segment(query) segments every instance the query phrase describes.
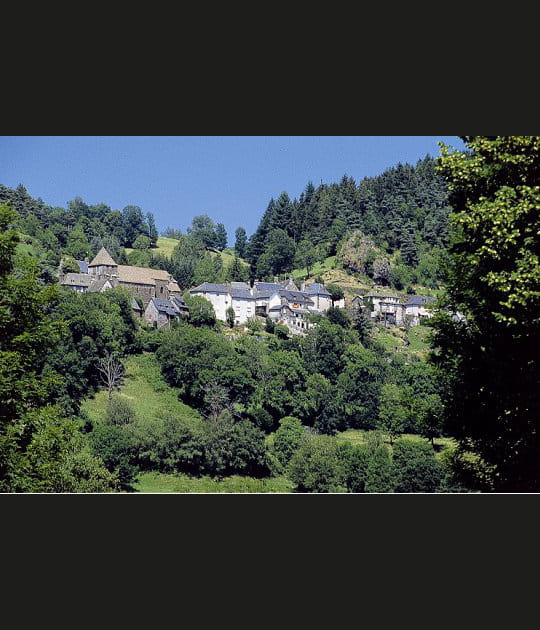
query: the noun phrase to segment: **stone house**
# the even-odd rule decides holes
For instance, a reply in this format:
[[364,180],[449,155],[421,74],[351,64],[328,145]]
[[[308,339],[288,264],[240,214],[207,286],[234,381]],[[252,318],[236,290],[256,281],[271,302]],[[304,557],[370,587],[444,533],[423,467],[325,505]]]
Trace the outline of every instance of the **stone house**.
[[144,319],[148,325],[156,325],[157,329],[166,326],[170,326],[171,321],[189,315],[189,311],[183,299],[174,297],[168,300],[160,298],[151,298],[144,312]]
[[81,272],[77,274],[69,273],[64,275],[60,270],[60,285],[79,291],[100,291],[118,286],[126,287],[132,296],[137,296],[141,298],[144,311],[152,298],[159,298],[165,300],[175,297],[181,298],[181,291],[176,281],[167,271],[127,265],[118,265],[105,248],[102,248],[91,262],[85,261],[77,261]]

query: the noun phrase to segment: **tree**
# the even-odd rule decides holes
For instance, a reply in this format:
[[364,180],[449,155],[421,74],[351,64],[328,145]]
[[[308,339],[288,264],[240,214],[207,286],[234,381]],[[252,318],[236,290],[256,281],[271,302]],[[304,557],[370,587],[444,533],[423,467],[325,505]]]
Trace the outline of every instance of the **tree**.
[[[65,416],[60,406],[48,404],[60,380],[59,376],[47,366],[48,356],[65,331],[64,322],[51,318],[51,312],[57,309],[60,294],[57,286],[40,284],[38,263],[28,255],[15,256],[18,233],[13,227],[18,215],[4,202],[0,207],[0,492],[53,492],[68,487],[84,490],[73,477],[75,468],[74,457],[83,457],[86,444],[77,422]],[[114,478],[104,472],[101,489],[114,489]],[[86,464],[99,468],[101,464],[90,456]]]
[[385,432],[389,435],[391,445],[395,438],[399,437],[404,431],[406,422],[408,417],[408,411],[404,405],[402,392],[398,386],[392,383],[387,383],[382,386],[379,407],[378,428]]
[[112,352],[108,352],[105,358],[100,359],[97,367],[100,373],[101,380],[107,388],[108,394],[108,400],[111,401],[113,391],[120,387],[124,371],[123,364],[114,357]]
[[192,236],[195,239],[199,241],[207,248],[216,247],[215,232],[215,225],[212,219],[207,215],[198,215],[192,219],[192,224],[187,230],[188,234]]
[[190,323],[194,326],[214,326],[216,322],[216,315],[212,304],[204,298],[199,296],[191,296],[186,299],[186,304],[189,309],[189,317]]
[[340,286],[333,284],[328,284],[326,287],[330,295],[333,307],[336,301],[338,301],[344,298],[344,294],[343,290]]
[[288,236],[286,231],[279,228],[275,228],[268,234],[265,254],[268,258],[268,262],[273,274],[278,274],[288,272],[292,270],[294,261],[295,249],[294,241]]
[[443,307],[434,319],[433,359],[445,384],[444,394],[446,430],[458,440],[460,453],[476,453],[493,472],[492,488],[498,491],[538,491],[540,487],[540,432],[537,427],[540,416],[540,364],[538,351],[540,335],[540,293],[538,289],[540,278],[540,215],[537,210],[540,203],[540,136],[464,136],[469,152],[452,152],[443,145],[439,170],[450,186],[452,238]]
[[344,484],[344,473],[342,465],[340,449],[336,440],[327,436],[314,436],[303,441],[298,449],[291,458],[288,467],[288,474],[290,478],[296,485],[299,492],[342,492],[346,491]]
[[226,321],[230,328],[233,328],[235,324],[235,317],[236,317],[234,309],[231,305],[230,307],[227,308],[226,313]]
[[227,232],[223,223],[218,223],[215,228],[214,233],[214,247],[220,251],[221,251],[227,247]]
[[246,250],[247,242],[246,230],[242,227],[238,227],[235,232],[235,243],[234,248],[236,253],[240,258],[244,258]]
[[157,243],[158,235],[158,231],[155,222],[154,216],[152,212],[146,212],[146,222],[148,226],[148,235],[150,239],[150,247],[156,247]]
[[311,270],[317,259],[317,253],[314,245],[309,239],[303,239],[298,245],[296,249],[295,260],[295,265],[300,268],[306,268],[308,278],[309,278]]
[[380,437],[372,434],[367,441],[366,447],[368,455],[368,462],[365,475],[365,492],[393,492],[395,485],[395,469],[388,449],[382,441]]
[[345,329],[349,329],[351,325],[351,321],[345,310],[332,306],[326,312],[326,316],[331,323],[338,325]]
[[148,250],[151,246],[152,241],[151,241],[150,237],[144,234],[139,234],[133,242],[132,247],[137,250]]
[[371,337],[371,333],[373,326],[367,307],[354,309],[352,316],[352,327],[358,334],[360,343],[366,347],[370,346]]
[[247,266],[242,263],[236,254],[235,255],[230,265],[227,269],[225,277],[226,281],[230,281],[247,282],[249,275]]
[[122,210],[122,223],[125,241],[122,244],[127,247],[132,247],[135,240],[139,234],[148,234],[148,227],[145,222],[143,212],[140,207],[129,205]]
[[272,451],[280,463],[285,467],[287,466],[294,453],[296,452],[307,435],[306,429],[302,425],[299,419],[291,416],[286,416],[279,421],[279,426],[274,435],[274,439],[272,443]]
[[395,492],[436,492],[444,479],[444,469],[435,457],[433,450],[428,444],[407,439],[401,438],[394,443],[392,456],[395,473]]

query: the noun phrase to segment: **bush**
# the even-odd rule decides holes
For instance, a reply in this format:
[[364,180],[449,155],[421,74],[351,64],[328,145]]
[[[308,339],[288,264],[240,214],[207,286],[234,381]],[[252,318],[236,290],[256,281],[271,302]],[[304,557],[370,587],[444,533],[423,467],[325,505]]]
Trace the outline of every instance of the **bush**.
[[280,324],[276,324],[274,328],[274,332],[277,338],[279,339],[283,339],[284,340],[288,338],[289,332],[288,328],[284,325]]
[[395,442],[393,449],[393,461],[396,479],[395,492],[435,492],[443,481],[445,474],[443,467],[435,457],[433,449],[429,444],[402,438]]
[[128,425],[134,422],[136,418],[136,414],[135,411],[128,401],[124,398],[120,396],[113,396],[107,406],[104,420],[106,424],[120,426]]
[[204,424],[202,430],[196,437],[201,447],[203,458],[200,473],[218,476],[240,474],[258,477],[270,474],[264,433],[247,420],[236,422],[225,412],[217,421],[209,421]]
[[289,416],[280,419],[279,426],[275,434],[272,446],[272,451],[283,466],[287,466],[291,458],[307,435],[305,427],[303,427],[299,419]]
[[189,308],[190,322],[193,326],[214,326],[216,323],[216,317],[214,309],[211,303],[207,300],[199,296],[191,296],[186,298],[186,304]]
[[338,442],[333,438],[325,436],[313,436],[303,441],[290,460],[288,468],[290,478],[296,485],[299,492],[345,492],[344,475]]
[[331,306],[327,311],[326,316],[332,324],[336,324],[340,326],[345,329],[350,328],[351,321],[344,309],[339,308]]
[[138,467],[135,462],[136,458],[136,445],[133,434],[128,427],[99,423],[90,434],[90,437],[93,451],[103,462],[107,469],[117,475],[120,483],[120,487],[124,490],[130,490],[138,472]]
[[274,427],[274,420],[271,414],[264,408],[259,406],[251,410],[250,414],[249,414],[254,424],[260,429],[266,433],[271,432]]

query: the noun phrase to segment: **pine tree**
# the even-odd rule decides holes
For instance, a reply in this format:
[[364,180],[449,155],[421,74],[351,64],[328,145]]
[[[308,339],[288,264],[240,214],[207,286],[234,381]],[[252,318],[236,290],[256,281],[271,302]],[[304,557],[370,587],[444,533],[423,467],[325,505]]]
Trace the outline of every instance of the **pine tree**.
[[238,227],[235,232],[235,243],[234,247],[237,254],[240,258],[244,257],[246,251],[247,241],[246,230],[242,227]]

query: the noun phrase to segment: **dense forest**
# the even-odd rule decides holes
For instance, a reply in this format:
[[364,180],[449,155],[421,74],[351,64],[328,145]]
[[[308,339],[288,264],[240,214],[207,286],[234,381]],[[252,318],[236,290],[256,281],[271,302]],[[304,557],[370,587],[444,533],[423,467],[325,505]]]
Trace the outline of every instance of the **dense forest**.
[[[223,482],[236,476],[299,492],[407,492],[528,491],[540,488],[539,402],[540,296],[539,194],[540,139],[536,137],[464,137],[468,150],[420,160],[416,166],[400,165],[357,184],[348,176],[338,184],[308,185],[297,201],[283,193],[270,203],[251,239],[240,226],[226,267],[220,254],[228,244],[224,226],[203,215],[194,218],[186,234],[170,227],[162,234],[176,241],[169,256],[157,251],[158,234],[152,213],[131,205],[118,212],[103,204],[88,206],[78,197],[65,208],[52,208],[23,189],[0,186],[0,492],[91,492],[132,491],[147,475]],[[202,281],[268,278],[311,266],[332,256],[344,270],[401,291],[416,285],[442,288],[430,334],[385,330],[359,310],[330,308],[304,336],[291,336],[285,327],[256,319],[243,326],[217,321],[210,302],[186,295],[191,318],[156,331],[134,318],[127,291],[117,288],[94,294],[60,289],[56,269],[92,255],[103,245],[121,262],[169,269],[184,290]],[[137,387],[156,402],[149,407]]]

